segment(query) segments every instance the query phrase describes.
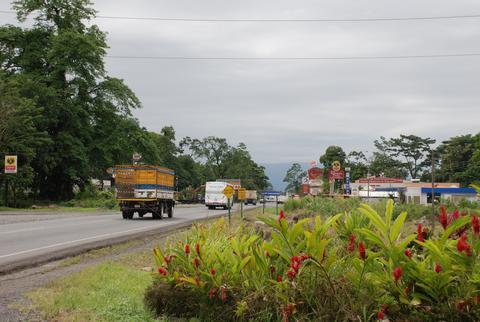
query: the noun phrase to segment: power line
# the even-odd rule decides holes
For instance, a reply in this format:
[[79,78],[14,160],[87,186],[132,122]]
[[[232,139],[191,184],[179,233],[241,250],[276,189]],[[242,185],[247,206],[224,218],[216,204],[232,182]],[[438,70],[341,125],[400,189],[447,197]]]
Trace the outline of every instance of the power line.
[[[461,15],[439,16],[400,17],[370,18],[359,18],[337,19],[330,18],[320,19],[208,19],[186,18],[176,18],[154,17],[115,16],[111,16],[99,15],[94,18],[100,19],[132,20],[161,21],[194,22],[265,22],[269,23],[294,22],[349,22],[373,22],[396,21],[405,21],[428,20],[442,20],[465,19],[480,18],[480,14],[472,14],[470,15]],[[0,13],[7,14],[16,14],[16,11],[8,11],[0,10]]]
[[188,56],[139,56],[117,55],[108,55],[105,57],[114,59],[149,60],[212,60],[235,61],[310,61],[333,60],[384,60],[407,59],[417,59],[440,58],[449,58],[472,57],[480,57],[480,53],[454,53],[450,54],[441,54],[419,55],[405,55],[383,56],[336,56],[327,57],[329,56],[319,57],[232,57],[210,57]]

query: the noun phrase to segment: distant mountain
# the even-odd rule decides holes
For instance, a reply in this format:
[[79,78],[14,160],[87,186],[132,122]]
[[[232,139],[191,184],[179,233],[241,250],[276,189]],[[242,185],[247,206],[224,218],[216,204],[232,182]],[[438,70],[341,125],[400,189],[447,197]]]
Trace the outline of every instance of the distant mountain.
[[[285,176],[287,171],[292,165],[296,161],[293,161],[289,163],[266,163],[261,165],[265,167],[265,172],[274,188],[272,189],[279,191],[284,191],[286,184],[283,180]],[[301,164],[304,169],[306,169],[306,165],[305,162],[297,162]]]

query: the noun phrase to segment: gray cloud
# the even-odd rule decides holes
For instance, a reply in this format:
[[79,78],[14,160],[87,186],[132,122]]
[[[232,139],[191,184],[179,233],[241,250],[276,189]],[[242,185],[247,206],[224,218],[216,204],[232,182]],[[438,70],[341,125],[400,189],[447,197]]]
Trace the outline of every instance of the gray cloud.
[[[307,162],[318,157],[331,144],[341,145],[348,151],[354,149],[373,150],[372,141],[380,136],[395,136],[401,133],[412,133],[441,140],[453,135],[478,132],[480,126],[479,90],[480,57],[399,60],[325,61],[154,61],[107,59],[107,66],[111,75],[125,79],[142,101],[144,107],[134,113],[147,128],[159,131],[164,125],[174,125],[178,136],[204,137],[210,135],[225,137],[232,143],[245,142],[256,160],[264,163],[297,160]],[[108,34],[110,55],[232,56],[262,57],[315,56],[368,56],[480,52],[480,18],[470,19],[396,22],[334,23],[209,23],[111,20],[99,19],[95,21]],[[260,1],[193,1],[189,0],[163,1],[150,0],[134,1],[98,0],[95,5],[100,15],[187,18],[279,19],[284,18],[356,18],[480,14],[480,1],[387,1],[383,0],[303,1],[270,0]],[[8,4],[1,3],[0,10],[8,10]],[[1,15],[2,22],[10,19]]]

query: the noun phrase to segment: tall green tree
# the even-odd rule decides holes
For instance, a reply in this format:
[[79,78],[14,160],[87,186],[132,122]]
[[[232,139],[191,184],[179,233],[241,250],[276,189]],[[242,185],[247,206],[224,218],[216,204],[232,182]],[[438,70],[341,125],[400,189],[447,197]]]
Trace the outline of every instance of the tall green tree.
[[[369,167],[370,175],[378,176],[382,175],[386,177],[404,179],[408,176],[408,172],[405,168],[402,162],[392,157],[385,153],[381,152],[374,152]],[[368,174],[365,172],[365,176]]]
[[[0,166],[2,170],[4,166],[4,155],[10,154],[17,155],[17,174],[2,174],[0,177],[1,185],[3,188],[2,195],[7,197],[7,206],[15,203],[16,191],[28,189],[33,182],[34,176],[34,171],[31,166],[31,162],[36,155],[37,149],[48,142],[46,133],[41,132],[36,128],[35,123],[41,115],[41,110],[36,107],[32,101],[21,96],[19,90],[21,85],[16,82],[5,77],[5,73],[0,70],[0,110],[2,114],[0,118]],[[7,186],[9,192],[6,192]]]
[[293,192],[297,194],[299,193],[301,188],[302,180],[306,175],[306,171],[304,171],[299,163],[293,163],[291,167],[288,169],[283,181],[287,183],[286,189],[284,190],[289,192]]
[[384,137],[380,137],[380,140],[375,140],[374,143],[376,148],[382,153],[386,154],[392,158],[399,159],[412,178],[418,178],[424,166],[423,159],[424,161],[426,154],[431,150],[431,145],[437,141],[430,138],[424,138],[414,135],[402,135],[400,137],[387,139]]
[[480,164],[476,160],[476,156],[480,156],[480,134],[474,135],[469,134],[453,137],[441,143],[435,151],[434,154],[439,163],[436,175],[438,181],[455,182],[460,182],[463,186],[467,186],[480,178],[480,172],[472,170]]
[[[24,80],[20,91],[22,96],[31,100],[42,112],[42,118],[36,121],[36,126],[39,131],[48,133],[50,143],[38,150],[31,164],[36,174],[34,190],[39,192],[41,198],[50,200],[67,199],[73,197],[73,188],[76,184],[81,187],[97,172],[100,165],[97,160],[111,161],[115,163],[114,150],[103,140],[105,132],[124,133],[124,129],[118,128],[119,120],[131,118],[131,110],[140,106],[139,100],[129,88],[119,79],[108,77],[103,61],[107,47],[105,34],[95,25],[85,24],[95,16],[91,0],[58,0],[50,1],[28,0],[17,0],[12,3],[20,21],[24,21],[28,16],[33,14],[35,22],[31,28],[22,28],[11,26],[0,27],[0,63],[4,68],[8,77]],[[117,145],[117,140],[110,140],[110,145]],[[132,125],[132,120],[122,124]],[[125,153],[121,153],[120,159],[124,158]]]
[[351,170],[350,174],[350,178],[352,182],[360,178],[365,177],[367,172],[368,172],[367,158],[363,152],[361,151],[351,151],[348,155],[346,161],[345,167],[349,166]]
[[[335,161],[339,161],[341,163],[342,167],[345,165],[345,161],[347,157],[346,153],[344,151],[341,147],[337,146],[329,146],[326,150],[324,154],[320,157],[319,161],[323,164],[324,169],[328,170],[332,167],[332,163]],[[327,172],[329,171],[324,171]]]

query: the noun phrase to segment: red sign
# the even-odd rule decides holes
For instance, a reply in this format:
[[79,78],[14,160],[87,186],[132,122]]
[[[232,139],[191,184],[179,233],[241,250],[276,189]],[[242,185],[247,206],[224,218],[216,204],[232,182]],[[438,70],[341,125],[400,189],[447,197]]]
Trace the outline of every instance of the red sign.
[[343,180],[345,175],[345,174],[343,170],[336,171],[332,169],[330,169],[329,172],[329,181],[338,180]]
[[317,167],[314,167],[308,170],[308,175],[310,180],[314,180],[319,178],[323,176],[323,170]]
[[302,193],[304,194],[308,194],[309,192],[309,185],[307,184],[302,184]]
[[372,184],[379,183],[377,184],[386,183],[403,183],[403,179],[396,178],[378,177],[372,177],[370,178],[361,178],[359,179],[359,183],[368,183]]

